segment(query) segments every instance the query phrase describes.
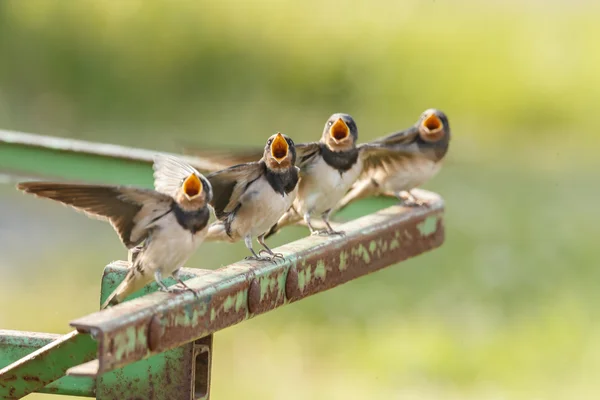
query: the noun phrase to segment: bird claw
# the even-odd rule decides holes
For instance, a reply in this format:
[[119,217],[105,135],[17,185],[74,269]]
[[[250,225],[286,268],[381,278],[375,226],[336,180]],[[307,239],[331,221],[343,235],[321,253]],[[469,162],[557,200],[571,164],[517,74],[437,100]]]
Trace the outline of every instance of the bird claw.
[[284,259],[284,257],[282,253],[278,253],[270,252],[264,249],[260,250],[258,253],[258,254],[260,257],[263,253],[267,254],[267,255],[263,257],[273,259],[277,258]]
[[249,256],[245,257],[245,260],[260,261],[269,261],[274,262],[273,257],[262,256]]
[[427,207],[430,205],[428,201],[423,199],[420,199],[416,197],[409,192],[405,193],[399,193],[398,197],[402,203],[403,206],[408,207]]
[[316,236],[329,236],[338,235],[345,236],[345,232],[343,231],[337,231],[325,229],[321,229],[323,230],[316,230],[312,232],[311,231],[311,235]]

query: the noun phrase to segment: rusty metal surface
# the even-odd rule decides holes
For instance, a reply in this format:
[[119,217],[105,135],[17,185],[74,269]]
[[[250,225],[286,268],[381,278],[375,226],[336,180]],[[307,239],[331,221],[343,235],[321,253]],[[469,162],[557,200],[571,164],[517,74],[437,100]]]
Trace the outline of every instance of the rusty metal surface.
[[338,227],[346,232],[346,236],[328,237],[311,236],[277,248],[286,258],[275,263],[242,261],[190,280],[186,283],[196,291],[195,295],[189,292],[175,293],[154,293],[75,320],[70,324],[81,332],[90,332],[98,341],[99,372],[104,373],[179,346],[280,306],[328,289],[440,246],[444,239],[442,198],[429,192],[430,207],[412,208],[394,206],[344,224]]
[[[117,399],[121,400],[146,399],[160,400],[179,399],[183,400],[208,399],[210,384],[210,366],[212,354],[212,336],[178,347],[128,365],[122,368],[98,376],[96,399],[101,400],[108,400]],[[119,262],[114,262],[106,267],[103,274],[100,300],[101,304],[123,280],[127,272],[127,266]],[[185,281],[211,272],[206,270],[182,268],[181,278]],[[154,292],[159,288],[153,283],[142,290],[132,295],[129,299],[135,298]],[[97,375],[98,366],[96,364],[94,374]],[[167,281],[168,285],[174,284],[174,281]]]
[[66,370],[70,367],[94,358],[97,346],[90,336],[73,331],[54,340],[24,357],[1,369],[0,370],[0,399],[17,399],[41,389],[65,375]]
[[[0,368],[3,368],[24,357],[44,346],[56,340],[60,339],[61,335],[57,334],[4,330],[0,330]],[[38,390],[38,392],[45,393],[90,397],[94,397],[96,383],[95,379],[64,377]]]

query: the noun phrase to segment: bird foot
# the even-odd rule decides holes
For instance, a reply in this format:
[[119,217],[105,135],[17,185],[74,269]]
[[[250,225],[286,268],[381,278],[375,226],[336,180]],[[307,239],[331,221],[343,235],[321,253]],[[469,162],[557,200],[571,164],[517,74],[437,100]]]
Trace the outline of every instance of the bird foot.
[[316,236],[327,236],[340,235],[344,236],[345,234],[345,232],[343,231],[339,231],[324,229],[320,230],[315,230],[311,232],[311,235]]
[[404,192],[399,194],[397,196],[402,203],[403,206],[408,207],[427,207],[430,205],[428,201],[423,199],[420,199],[408,192]]
[[260,261],[269,261],[274,262],[274,257],[262,256],[249,256],[245,257],[245,260]]
[[264,250],[260,250],[258,254],[259,256],[263,254],[264,253],[268,255],[263,257],[267,257],[271,256],[270,258],[274,259],[277,258],[284,259],[284,257],[282,253],[278,253],[270,252],[266,250],[262,249]]

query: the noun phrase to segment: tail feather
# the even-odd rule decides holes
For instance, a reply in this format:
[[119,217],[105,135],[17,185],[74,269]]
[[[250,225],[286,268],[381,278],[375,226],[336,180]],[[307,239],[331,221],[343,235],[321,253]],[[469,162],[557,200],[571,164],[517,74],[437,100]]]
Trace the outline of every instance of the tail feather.
[[135,263],[129,270],[123,281],[119,285],[111,294],[102,305],[100,309],[104,309],[110,306],[113,306],[120,303],[131,294],[142,288],[147,284],[152,281],[153,278],[148,270],[145,274],[141,274],[138,269],[139,264]]
[[296,209],[293,206],[288,209],[288,211],[282,215],[276,224],[274,224],[265,236],[265,239],[275,234],[282,228],[289,225],[297,223],[303,219]]
[[335,211],[339,211],[343,209],[351,203],[357,200],[377,194],[379,186],[373,179],[365,179],[354,184],[352,187],[340,201],[335,208]]

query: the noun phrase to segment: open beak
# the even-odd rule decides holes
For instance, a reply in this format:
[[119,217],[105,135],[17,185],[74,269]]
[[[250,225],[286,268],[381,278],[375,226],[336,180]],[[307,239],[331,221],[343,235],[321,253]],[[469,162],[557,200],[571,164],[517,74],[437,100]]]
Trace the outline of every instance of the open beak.
[[437,117],[435,113],[431,113],[428,117],[423,120],[422,125],[424,127],[430,132],[432,133],[436,132],[442,128],[442,121]]
[[187,198],[191,200],[199,195],[202,191],[202,184],[199,178],[195,174],[191,174],[183,183],[183,190]]
[[271,144],[271,154],[279,165],[287,156],[288,152],[288,147],[289,147],[287,142],[281,133],[278,133],[275,138]]
[[330,128],[330,135],[336,143],[338,143],[344,140],[348,137],[350,132],[348,127],[342,118],[338,118],[334,124]]

